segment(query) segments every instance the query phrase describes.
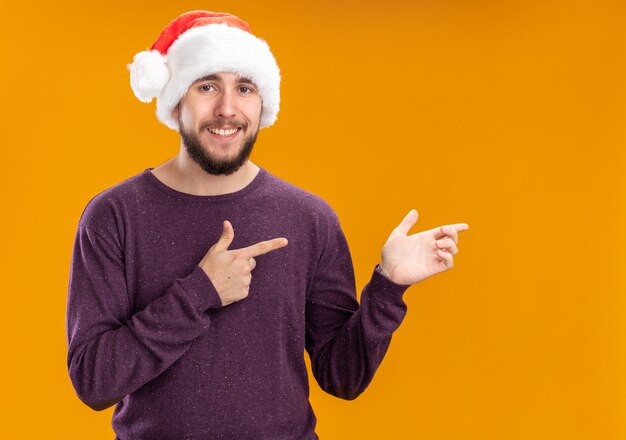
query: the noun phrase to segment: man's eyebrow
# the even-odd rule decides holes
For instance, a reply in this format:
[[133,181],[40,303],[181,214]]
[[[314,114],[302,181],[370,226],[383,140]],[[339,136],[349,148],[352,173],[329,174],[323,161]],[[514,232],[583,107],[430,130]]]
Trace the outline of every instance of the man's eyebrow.
[[[220,79],[219,75],[214,74],[210,74],[198,79],[194,82],[194,84],[205,81],[219,81]],[[238,84],[239,83],[243,83],[253,85],[255,85],[254,81],[247,77],[242,76],[237,79]]]
[[219,80],[219,79],[218,75],[214,74],[210,74],[200,78],[194,81],[194,84],[197,83],[205,81],[214,81]]
[[255,85],[255,83],[250,79],[246,77],[240,77],[238,81],[240,83],[244,83],[252,85]]

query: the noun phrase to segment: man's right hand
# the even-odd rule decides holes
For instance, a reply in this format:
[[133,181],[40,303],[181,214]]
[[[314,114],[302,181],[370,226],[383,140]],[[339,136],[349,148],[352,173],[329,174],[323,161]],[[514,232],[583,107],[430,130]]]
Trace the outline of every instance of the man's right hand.
[[234,238],[234,229],[229,221],[225,220],[223,224],[223,231],[221,237],[209,250],[198,265],[208,276],[220,297],[223,306],[236,302],[248,296],[252,276],[251,272],[256,266],[255,257],[286,246],[288,242],[286,238],[282,237],[260,242],[245,248],[231,250],[227,250]]

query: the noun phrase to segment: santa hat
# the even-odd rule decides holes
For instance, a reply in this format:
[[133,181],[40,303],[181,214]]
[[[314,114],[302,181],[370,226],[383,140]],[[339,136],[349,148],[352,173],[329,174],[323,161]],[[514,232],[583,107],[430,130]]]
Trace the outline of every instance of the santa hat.
[[275,121],[279,110],[280,94],[280,73],[275,59],[266,42],[252,35],[249,25],[237,17],[227,13],[216,13],[205,11],[192,11],[183,14],[168,24],[150,50],[143,51],[135,55],[132,63],[128,65],[131,78],[131,86],[136,96],[140,101],[148,103],[157,98],[157,118],[165,125],[175,130],[179,130],[179,123],[172,115],[172,111],[178,104],[193,82],[205,76],[220,72],[232,72],[251,79],[257,87],[262,100],[262,109],[260,123],[261,128],[271,126]]

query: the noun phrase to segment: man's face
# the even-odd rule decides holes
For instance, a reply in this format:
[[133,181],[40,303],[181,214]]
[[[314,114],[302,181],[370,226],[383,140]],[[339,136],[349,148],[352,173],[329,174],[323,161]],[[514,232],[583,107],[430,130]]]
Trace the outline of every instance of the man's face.
[[257,88],[251,81],[233,73],[223,72],[205,77],[193,83],[173,113],[174,117],[178,119],[180,135],[190,157],[208,173],[215,175],[229,175],[237,171],[248,159],[258,134],[262,104]]

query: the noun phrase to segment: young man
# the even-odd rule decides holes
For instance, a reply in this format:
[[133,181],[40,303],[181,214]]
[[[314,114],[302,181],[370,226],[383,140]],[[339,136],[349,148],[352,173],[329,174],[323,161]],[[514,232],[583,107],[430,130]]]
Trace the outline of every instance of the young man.
[[156,96],[158,120],[181,133],[180,153],[159,167],[150,168],[96,195],[85,208],[78,226],[70,276],[67,316],[69,374],[79,398],[96,411],[116,405],[112,425],[119,439],[316,439],[316,419],[308,400],[309,388],[303,351],[310,355],[313,374],[322,389],[340,398],[354,399],[368,386],[405,314],[404,293],[409,286],[453,266],[459,232],[468,228],[468,224],[454,224],[407,236],[418,215],[412,209],[384,244],[381,263],[376,266],[358,304],[351,256],[337,216],[324,200],[282,180],[248,160],[259,130],[274,123],[279,105],[279,70],[267,44],[251,34],[248,25],[233,15],[194,11],[180,16],[168,25],[150,50],[137,55],[131,65],[131,85],[138,98],[149,103]]

